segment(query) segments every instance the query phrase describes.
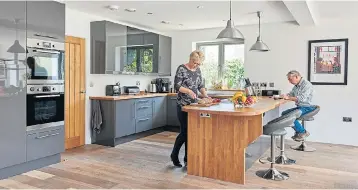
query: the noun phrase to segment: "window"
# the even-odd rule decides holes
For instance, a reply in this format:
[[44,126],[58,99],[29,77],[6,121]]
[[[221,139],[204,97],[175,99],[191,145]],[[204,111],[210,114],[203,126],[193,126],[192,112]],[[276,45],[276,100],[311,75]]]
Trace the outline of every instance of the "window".
[[197,49],[202,51],[205,56],[205,60],[201,68],[202,74],[205,81],[206,88],[211,89],[236,89],[240,88],[239,80],[244,77],[244,55],[245,53],[244,44],[235,44],[215,43],[210,43],[197,43]]

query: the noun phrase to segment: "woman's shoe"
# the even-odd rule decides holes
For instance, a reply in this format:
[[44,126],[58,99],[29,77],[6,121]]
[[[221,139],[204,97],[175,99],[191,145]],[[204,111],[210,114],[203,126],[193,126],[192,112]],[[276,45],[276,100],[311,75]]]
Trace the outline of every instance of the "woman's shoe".
[[182,166],[178,158],[179,157],[176,157],[171,154],[170,158],[171,156],[171,161],[172,161],[174,166],[178,167],[182,167]]

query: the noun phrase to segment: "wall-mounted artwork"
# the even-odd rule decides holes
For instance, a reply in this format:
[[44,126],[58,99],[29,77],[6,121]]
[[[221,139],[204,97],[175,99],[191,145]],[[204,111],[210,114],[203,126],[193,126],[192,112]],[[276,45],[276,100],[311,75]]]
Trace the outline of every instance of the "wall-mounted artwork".
[[317,85],[347,85],[348,58],[348,39],[331,39],[327,40],[315,40],[309,41],[308,62],[308,79],[312,84]]

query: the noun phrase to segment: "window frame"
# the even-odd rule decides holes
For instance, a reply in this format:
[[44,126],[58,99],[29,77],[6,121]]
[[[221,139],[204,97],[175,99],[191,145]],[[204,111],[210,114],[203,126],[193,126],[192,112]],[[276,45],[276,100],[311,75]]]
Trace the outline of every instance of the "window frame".
[[[223,75],[223,71],[225,64],[225,45],[244,45],[245,48],[245,43],[243,42],[197,42],[196,45],[196,50],[200,50],[200,47],[203,46],[214,46],[218,45],[219,46],[218,51],[219,51],[218,58],[218,78],[221,79],[222,79]],[[246,52],[244,52],[244,61],[246,56]],[[245,63],[245,61],[243,63],[244,65]]]

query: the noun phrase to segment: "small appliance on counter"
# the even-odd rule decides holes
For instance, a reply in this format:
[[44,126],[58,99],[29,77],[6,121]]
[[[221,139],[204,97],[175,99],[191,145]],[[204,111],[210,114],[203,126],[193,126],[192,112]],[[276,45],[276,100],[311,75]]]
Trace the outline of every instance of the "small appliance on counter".
[[261,90],[261,95],[264,96],[269,96],[280,95],[281,93],[281,91],[279,90]]
[[122,87],[124,88],[124,93],[128,95],[136,95],[140,93],[140,90],[138,86],[126,86]]
[[246,78],[244,79],[246,84],[245,85],[245,91],[248,96],[256,96],[256,94],[255,90],[254,90],[252,85],[249,79],[250,78]]
[[114,85],[106,85],[106,96],[119,96],[121,94],[121,90],[120,85],[121,84],[117,83]]
[[169,78],[157,78],[156,81],[157,92],[160,93],[169,93],[169,89],[171,82]]
[[149,85],[149,93],[157,93],[157,90],[156,81],[154,80],[150,82],[152,83]]

